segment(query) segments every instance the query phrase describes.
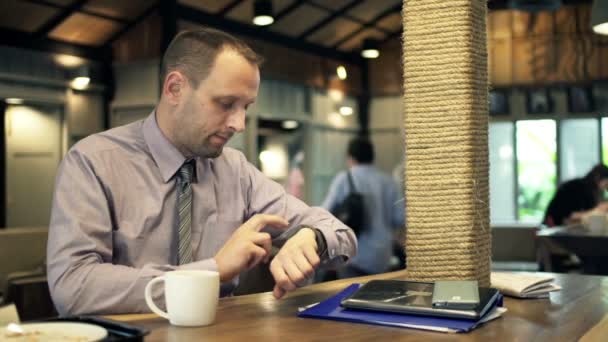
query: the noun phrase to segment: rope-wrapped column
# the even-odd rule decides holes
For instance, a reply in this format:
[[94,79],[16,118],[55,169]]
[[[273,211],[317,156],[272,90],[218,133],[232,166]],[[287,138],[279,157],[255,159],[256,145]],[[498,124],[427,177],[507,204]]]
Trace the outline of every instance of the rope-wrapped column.
[[488,102],[486,30],[486,0],[403,0],[404,35],[403,39],[406,166],[407,230],[406,244],[408,275],[415,280],[431,281],[441,279],[476,279],[484,286],[489,286],[491,247],[489,223],[488,150]]

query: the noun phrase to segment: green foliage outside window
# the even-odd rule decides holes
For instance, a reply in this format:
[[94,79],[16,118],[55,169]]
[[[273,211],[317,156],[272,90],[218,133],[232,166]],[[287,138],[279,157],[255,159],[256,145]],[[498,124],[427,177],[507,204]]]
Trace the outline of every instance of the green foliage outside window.
[[556,124],[554,120],[526,120],[517,122],[517,138],[518,196],[518,213],[519,221],[523,222],[540,223],[543,218],[544,212],[556,189],[556,161],[557,157],[556,150]]

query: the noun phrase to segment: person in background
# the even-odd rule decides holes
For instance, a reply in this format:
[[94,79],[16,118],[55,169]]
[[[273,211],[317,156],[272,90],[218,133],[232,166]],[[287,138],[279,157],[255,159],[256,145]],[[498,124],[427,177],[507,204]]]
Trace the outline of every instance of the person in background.
[[345,278],[380,273],[388,271],[393,254],[392,243],[395,229],[404,229],[404,204],[399,194],[398,187],[390,177],[382,172],[373,165],[374,159],[374,148],[371,142],[364,138],[355,138],[349,142],[347,153],[347,162],[349,170],[339,173],[332,182],[322,206],[331,212],[344,200],[351,190],[347,171],[351,174],[356,190],[363,195],[365,211],[363,229],[358,237],[359,247],[358,253],[346,267],[338,269],[338,278]]
[[[319,265],[333,266],[345,262],[356,254],[357,244],[353,231],[323,209],[311,207],[285,192],[284,188],[266,177],[246,160],[241,152],[224,146],[233,135],[244,130],[247,108],[256,100],[260,81],[259,66],[262,59],[243,42],[219,30],[204,29],[179,33],[169,45],[161,63],[161,97],[155,109],[146,119],[87,137],[72,147],[61,163],[56,180],[47,250],[49,289],[59,314],[102,314],[148,312],[143,289],[151,279],[171,270],[215,270],[220,274],[221,295],[230,295],[239,281],[239,273],[268,262],[273,245],[280,250],[268,266],[275,282],[273,293],[277,299],[305,284]],[[160,286],[153,295],[156,302],[164,302]]]
[[604,192],[608,187],[608,167],[600,163],[595,166],[582,178],[573,179],[561,184],[547,207],[543,221],[544,224],[550,227],[582,222],[590,215],[598,213],[608,213],[608,203],[602,201]]
[[304,192],[305,180],[303,171],[304,153],[303,151],[298,151],[293,159],[293,164],[288,174],[287,179],[285,183],[286,192],[291,195],[299,199],[304,200]]

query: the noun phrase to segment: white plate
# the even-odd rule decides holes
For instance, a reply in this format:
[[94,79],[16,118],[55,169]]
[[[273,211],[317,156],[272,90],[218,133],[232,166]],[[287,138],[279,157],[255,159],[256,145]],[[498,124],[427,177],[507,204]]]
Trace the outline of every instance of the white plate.
[[49,322],[47,323],[40,323],[22,324],[18,325],[25,331],[23,335],[12,333],[5,327],[1,328],[0,333],[0,341],[44,341],[48,342],[53,341],[77,341],[81,342],[88,341],[99,341],[106,337],[108,333],[106,329],[93,324],[66,322]]

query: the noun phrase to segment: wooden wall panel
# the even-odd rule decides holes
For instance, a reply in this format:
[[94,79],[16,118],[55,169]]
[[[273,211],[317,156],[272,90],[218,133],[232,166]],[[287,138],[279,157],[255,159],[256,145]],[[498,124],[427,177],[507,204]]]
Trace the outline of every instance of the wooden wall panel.
[[533,59],[532,55],[533,43],[531,39],[521,38],[516,38],[512,40],[513,47],[512,45],[513,52],[511,61],[512,67],[512,82],[515,84],[528,83],[532,83],[533,81],[531,60]]
[[491,55],[490,68],[490,83],[493,85],[508,85],[513,83],[512,76],[512,39],[495,39],[487,43]]
[[608,79],[608,36],[599,36],[595,35],[596,41],[595,47],[598,47],[599,54],[598,55],[599,61],[598,65],[599,73],[599,78]]
[[577,10],[575,6],[563,6],[555,12],[556,33],[577,33]]
[[380,47],[380,56],[376,59],[369,61],[370,85],[370,90],[373,95],[395,95],[402,94],[403,84],[403,71],[401,55],[402,53],[401,42],[401,38],[399,37],[391,40]]
[[114,62],[128,62],[158,58],[160,54],[161,20],[160,16],[158,12],[154,12],[140,23],[127,32],[113,44]]

